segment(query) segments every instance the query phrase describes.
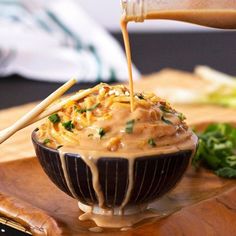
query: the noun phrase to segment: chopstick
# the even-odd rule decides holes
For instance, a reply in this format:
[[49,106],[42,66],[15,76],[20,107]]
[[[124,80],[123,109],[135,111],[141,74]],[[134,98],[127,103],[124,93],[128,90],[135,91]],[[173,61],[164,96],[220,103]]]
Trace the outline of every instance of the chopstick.
[[87,89],[81,92],[75,94],[75,95],[68,97],[70,98],[65,99],[54,105],[50,107],[43,112],[38,116],[36,117],[31,121],[27,124],[26,123],[25,127],[34,123],[46,117],[51,115],[51,114],[55,113],[61,109],[65,105],[71,101],[78,101],[92,93],[98,90],[102,85],[102,83],[92,88]]
[[58,111],[66,104],[71,101],[77,101],[85,97],[91,93],[95,89],[87,89],[83,91],[68,98],[63,100],[60,102],[50,107],[43,112],[38,116],[36,117],[31,121],[27,124],[25,125],[27,126],[36,122]]
[[[32,123],[31,121],[33,120],[43,112],[47,107],[57,99],[60,97],[70,88],[77,82],[77,80],[73,78],[59,88],[45,99],[29,112],[26,114],[12,125],[9,127],[1,131],[0,132],[0,144],[7,140],[10,137],[18,131],[23,128]],[[44,114],[48,114],[48,111],[47,113]]]

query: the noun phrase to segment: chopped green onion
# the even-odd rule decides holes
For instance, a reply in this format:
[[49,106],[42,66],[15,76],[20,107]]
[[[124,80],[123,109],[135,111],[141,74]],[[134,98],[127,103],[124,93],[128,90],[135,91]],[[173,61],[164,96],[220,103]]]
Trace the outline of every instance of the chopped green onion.
[[160,107],[159,107],[162,112],[169,113],[173,113],[173,111],[169,108],[166,106],[161,105]]
[[170,125],[174,125],[173,124],[170,120],[168,120],[163,116],[162,115],[161,120],[165,123]]
[[59,149],[63,147],[63,145],[59,145],[59,147],[58,145],[56,149]]
[[156,144],[153,138],[151,138],[148,140],[148,144],[152,147],[156,147]]
[[98,133],[100,137],[100,140],[105,134],[105,130],[103,128],[99,128]]
[[140,100],[144,100],[144,95],[141,93],[137,93],[136,95]]
[[192,160],[192,165],[198,169],[201,165],[210,169],[214,171],[214,173],[221,177],[228,178],[236,178],[236,157],[235,153],[236,147],[236,128],[229,124],[220,123],[216,124],[212,124],[207,127],[204,131],[198,134],[199,139],[197,152]]
[[77,108],[76,110],[77,112],[82,114],[83,113],[88,112],[86,111],[90,111],[90,112],[96,109],[100,104],[101,103],[98,103],[96,104],[91,107],[87,109],[83,108],[85,109],[79,109]]
[[86,109],[78,109],[77,107],[76,111],[79,113],[81,113],[81,114],[86,112],[88,110]]
[[186,118],[183,113],[179,113],[178,116],[178,117],[180,120],[181,121],[185,120]]
[[75,127],[73,123],[71,122],[73,121],[70,121],[62,123],[63,127],[67,130],[71,132],[73,131],[71,130],[75,128]]
[[125,132],[131,134],[129,133],[133,133],[133,129],[135,122],[135,120],[131,120],[127,122],[126,125]]
[[45,145],[51,142],[51,140],[49,139],[45,139],[43,142]]
[[53,114],[47,118],[54,124],[59,123],[60,122],[60,118],[58,114]]
[[92,107],[87,109],[87,111],[92,111],[96,109],[100,104],[101,103],[98,103],[92,106]]

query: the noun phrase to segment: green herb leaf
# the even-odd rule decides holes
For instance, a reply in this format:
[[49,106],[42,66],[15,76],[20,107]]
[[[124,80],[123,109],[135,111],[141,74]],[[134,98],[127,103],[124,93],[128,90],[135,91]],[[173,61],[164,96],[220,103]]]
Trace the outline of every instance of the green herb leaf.
[[71,130],[75,128],[75,127],[73,123],[71,122],[73,121],[70,121],[62,123],[63,127],[67,130],[71,132],[73,131]]
[[54,124],[59,123],[60,122],[60,118],[58,114],[53,114],[47,118]]
[[179,121],[184,121],[186,118],[183,113],[178,113],[178,118],[181,120]]
[[79,113],[81,113],[81,114],[86,112],[88,110],[86,109],[78,109],[77,107],[76,111]]
[[101,103],[98,103],[96,104],[91,107],[87,109],[78,109],[77,107],[76,111],[82,114],[83,113],[88,112],[86,111],[90,111],[90,112],[96,109],[100,104]]
[[91,107],[86,110],[88,111],[92,111],[96,109],[100,104],[101,103],[98,103],[96,104]]
[[43,145],[44,143],[45,145],[51,142],[51,140],[50,139],[46,139],[43,141]]
[[92,132],[91,134],[88,134],[88,137],[92,137],[93,136]]
[[163,122],[169,125],[173,125],[173,123],[169,120],[168,120],[163,116],[162,115],[161,119]]
[[236,178],[236,128],[228,124],[212,124],[207,127],[204,132],[198,134],[199,142],[198,149],[192,161],[192,165],[197,168],[201,165],[203,165],[210,169],[214,170],[215,173],[219,176],[227,178]]
[[105,134],[105,130],[103,128],[99,128],[98,133],[100,137],[100,140]]
[[131,120],[127,122],[126,125],[125,132],[129,134],[132,133],[133,133],[133,129],[135,122],[135,120]]
[[156,147],[156,144],[153,138],[151,138],[148,140],[148,144],[152,147]]

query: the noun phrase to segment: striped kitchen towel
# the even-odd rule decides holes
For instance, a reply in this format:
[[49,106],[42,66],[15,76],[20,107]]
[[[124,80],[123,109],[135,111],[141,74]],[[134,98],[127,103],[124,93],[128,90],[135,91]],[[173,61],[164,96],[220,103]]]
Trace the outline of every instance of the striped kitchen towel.
[[[123,51],[117,42],[96,22],[83,10],[75,0],[0,0],[0,77],[7,76],[15,73],[31,79],[48,81],[63,82],[73,76],[78,78],[80,82],[121,81],[127,79],[127,68],[125,56]],[[138,71],[134,68],[134,78],[140,77]]]

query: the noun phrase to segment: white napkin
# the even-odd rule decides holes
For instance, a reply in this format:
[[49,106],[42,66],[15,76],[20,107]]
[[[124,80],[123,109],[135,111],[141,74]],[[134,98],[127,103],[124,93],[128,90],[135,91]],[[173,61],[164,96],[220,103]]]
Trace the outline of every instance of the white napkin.
[[[117,42],[98,24],[86,14],[74,0],[0,0],[0,76],[5,76],[16,73],[30,79],[59,82],[63,82],[74,76],[83,82],[116,81],[127,80],[127,66],[125,56],[123,51]],[[139,77],[138,71],[134,67],[134,79]]]

